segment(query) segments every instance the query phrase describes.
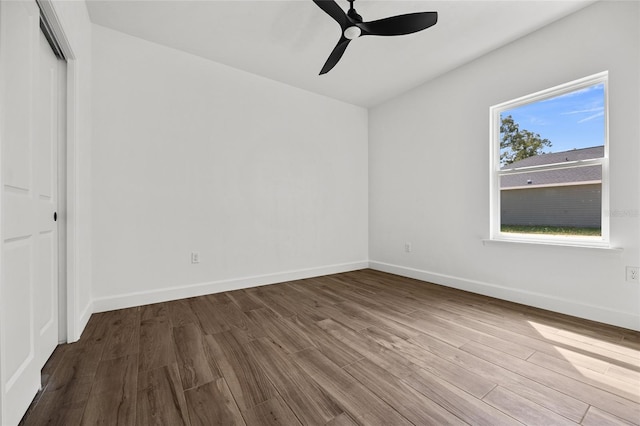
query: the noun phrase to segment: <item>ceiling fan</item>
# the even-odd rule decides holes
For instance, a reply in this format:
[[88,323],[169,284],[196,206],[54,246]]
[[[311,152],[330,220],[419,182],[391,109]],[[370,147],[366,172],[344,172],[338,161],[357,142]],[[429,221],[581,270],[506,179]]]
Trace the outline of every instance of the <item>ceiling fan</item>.
[[358,37],[367,35],[388,36],[411,34],[429,28],[437,23],[437,12],[420,12],[400,15],[368,22],[363,22],[363,18],[357,13],[353,6],[354,0],[349,0],[350,7],[347,13],[333,0],[312,0],[341,26],[342,33],[340,38],[320,72],[320,76],[331,70],[341,58],[350,42]]

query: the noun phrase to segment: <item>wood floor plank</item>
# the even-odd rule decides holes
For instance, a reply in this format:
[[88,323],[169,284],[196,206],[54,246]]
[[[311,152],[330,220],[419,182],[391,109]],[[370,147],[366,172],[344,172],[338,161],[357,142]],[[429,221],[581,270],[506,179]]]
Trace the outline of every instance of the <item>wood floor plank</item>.
[[402,378],[411,374],[419,368],[416,364],[394,351],[389,350],[363,335],[356,332],[330,319],[317,323],[321,328],[345,345],[365,356],[378,365],[384,368],[397,377]]
[[199,324],[199,319],[193,311],[190,305],[190,299],[179,299],[171,302],[167,302],[167,310],[171,323],[172,327],[178,327],[192,323],[195,324]]
[[173,338],[171,326],[169,319],[165,316],[153,316],[143,320],[140,325],[139,350],[139,371],[145,371],[172,364],[176,361],[173,343]]
[[[439,357],[409,341],[397,338],[393,344],[394,353],[399,353],[409,361],[415,365],[420,367],[467,392],[475,397],[480,399],[495,387],[498,382],[494,379],[489,379],[479,375],[468,369],[459,366],[445,359]],[[377,341],[379,337],[383,332],[371,329],[365,331],[364,334]],[[391,340],[387,336],[386,341]]]
[[633,383],[629,382],[576,365],[568,361],[561,360],[542,353],[536,352],[527,361],[537,365],[575,379],[592,386],[620,396],[640,404],[640,381]]
[[224,426],[245,425],[245,422],[224,379],[218,377],[215,381],[184,391],[188,409],[190,422],[192,426]]
[[226,302],[217,303],[215,307],[221,317],[229,327],[229,330],[233,329],[237,329],[239,333],[234,333],[237,337],[241,337],[244,342],[268,336],[263,329],[263,328],[259,326],[240,309],[236,304],[232,302],[230,298],[226,298]]
[[462,425],[466,423],[430,399],[416,391],[399,379],[365,358],[344,368],[350,374],[379,397],[388,403],[410,421],[417,425],[430,424],[439,425],[443,424],[452,425]]
[[315,347],[334,363],[340,367],[350,364],[363,358],[362,354],[345,345],[339,340],[327,333],[317,325],[316,321],[308,317],[297,315],[289,320],[305,333],[309,338]]
[[[66,345],[60,363],[51,374],[46,387],[35,405],[27,414],[21,424],[38,426],[43,424],[52,425],[71,426],[80,424],[100,360],[105,339],[99,336],[106,336],[106,332],[101,332],[91,335],[90,340],[95,343],[93,345],[77,343]],[[102,319],[106,319],[103,315]]]
[[588,404],[575,398],[569,394],[557,391],[528,378],[513,372],[507,368],[496,364],[457,348],[452,347],[437,339],[424,335],[409,340],[436,355],[489,380],[494,380],[500,385],[507,388],[513,392],[559,414],[576,422],[582,419],[588,408]]
[[163,317],[168,318],[169,315],[167,303],[160,303],[145,305],[140,307],[140,320],[142,321],[147,320],[152,318],[156,318]]
[[636,424],[638,423],[633,423],[627,422],[623,420],[592,406],[590,407],[583,420],[581,424],[585,426],[627,426]]
[[432,315],[422,310],[418,310],[409,314],[410,317],[423,319],[427,321],[436,322],[464,339],[478,342],[522,359],[526,359],[533,354],[536,350],[491,335],[476,331],[460,325],[459,316],[455,315],[453,317],[443,318],[442,316]]
[[211,369],[203,343],[203,337],[200,329],[195,323],[188,323],[182,326],[173,328],[173,333],[174,349],[177,355],[177,360],[183,387],[184,390],[200,386],[212,381],[219,376],[218,372]]
[[344,413],[343,413],[326,423],[325,426],[358,426],[358,422],[357,424],[348,414]]
[[136,424],[141,425],[190,426],[185,397],[183,392],[177,364],[170,364],[154,369],[138,372],[137,397],[137,409]]
[[432,374],[423,370],[403,379],[406,383],[459,418],[468,423],[474,425],[515,425],[520,423],[491,406],[476,398],[470,396],[465,392]]
[[344,301],[344,299],[334,294],[323,289],[321,286],[317,285],[318,280],[308,279],[286,284],[288,291],[289,289],[293,297],[294,297],[302,303],[311,308],[316,308],[320,306],[329,306]]
[[[577,353],[582,353],[588,357],[618,364],[633,369],[640,367],[640,356],[616,352],[608,348],[597,346],[559,334],[557,329],[551,328],[544,324],[524,319],[519,320],[507,317],[501,317],[487,309],[480,309],[457,305],[449,304],[447,308],[466,313],[466,321],[476,321],[476,327],[482,327],[501,334],[505,340],[510,340],[539,351],[554,355],[558,347],[567,349]],[[477,323],[480,318],[480,324]]]
[[50,387],[45,391],[39,400],[37,405],[25,416],[20,424],[22,426],[39,426],[43,425],[72,426],[80,425],[82,418],[93,382],[93,376],[90,375],[74,376],[65,382],[64,386],[58,386],[54,389]]
[[280,397],[275,397],[252,408],[245,414],[247,426],[289,426],[302,425],[291,410]]
[[277,343],[285,350],[290,353],[294,353],[301,350],[314,346],[310,339],[292,323],[284,320],[280,318],[271,311],[266,309],[259,309],[248,312],[247,314],[255,323],[260,324],[268,336],[272,338]]
[[249,353],[237,339],[232,332],[225,332],[214,335],[208,335],[204,337],[208,350],[208,356],[216,363],[232,394],[241,412],[246,412],[253,407],[276,396],[277,392],[266,376],[263,370],[251,353]]
[[119,311],[120,315],[113,320],[110,324],[110,329],[109,334],[102,357],[102,359],[113,359],[122,357],[126,355],[138,353],[140,317],[140,308],[130,308]]
[[251,297],[245,290],[237,290],[226,293],[229,298],[244,312],[245,312],[266,307],[264,304]]
[[338,404],[351,416],[357,421],[364,424],[379,425],[410,425],[411,423],[354,378],[339,368],[315,349],[307,349],[297,353],[292,356],[295,360],[327,393],[332,395]]
[[189,304],[192,310],[198,319],[198,323],[200,327],[205,334],[214,334],[225,331],[229,331],[230,327],[226,321],[223,315],[218,308],[218,306],[205,297],[201,297],[197,298],[189,299]]
[[136,424],[137,359],[135,355],[127,355],[119,358],[103,360],[99,364],[83,415],[81,425],[105,425],[132,426]]
[[610,367],[606,370],[605,374],[610,377],[625,381],[636,387],[640,387],[640,371],[628,368],[621,367],[617,365],[610,365]]
[[567,426],[575,425],[575,423],[567,419],[512,392],[505,388],[498,386],[486,395],[482,400],[508,415],[525,424]]
[[268,339],[261,339],[250,342],[246,346],[261,366],[280,395],[286,399],[287,403],[296,416],[306,425],[322,425],[339,415],[342,411],[330,397],[295,363],[279,350]]
[[112,323],[122,316],[121,311],[110,311],[106,312],[96,313],[91,316],[83,332],[80,340],[76,344],[91,346],[107,343],[106,341],[112,328]]
[[269,286],[246,290],[249,295],[268,307],[270,310],[283,317],[290,317],[296,314],[295,312],[291,307],[284,304],[278,290],[274,289],[269,289]]
[[470,342],[462,347],[461,349],[496,364],[501,365],[520,375],[527,377],[553,389],[569,394],[580,400],[628,421],[634,422],[640,419],[640,405],[626,399],[602,390],[555,372],[500,352],[475,342]]

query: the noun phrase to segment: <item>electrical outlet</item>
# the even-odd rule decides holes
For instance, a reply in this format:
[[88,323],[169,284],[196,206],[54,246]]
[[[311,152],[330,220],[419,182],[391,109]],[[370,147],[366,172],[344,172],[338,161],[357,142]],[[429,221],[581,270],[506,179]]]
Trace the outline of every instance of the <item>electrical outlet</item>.
[[406,253],[408,253],[412,252],[412,244],[409,242],[405,242],[404,248]]
[[631,282],[636,282],[636,283],[640,282],[640,268],[638,267],[627,266],[626,269],[626,281]]
[[192,264],[196,264],[200,263],[200,257],[199,252],[191,252],[191,262]]

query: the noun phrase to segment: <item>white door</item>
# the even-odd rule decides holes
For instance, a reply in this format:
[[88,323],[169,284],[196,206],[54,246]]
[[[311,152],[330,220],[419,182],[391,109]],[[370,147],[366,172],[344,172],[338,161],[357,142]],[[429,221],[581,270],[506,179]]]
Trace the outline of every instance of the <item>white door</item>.
[[36,252],[35,303],[36,330],[38,339],[36,347],[39,365],[43,366],[50,356],[58,343],[58,244],[57,221],[58,133],[59,79],[58,72],[60,68],[58,59],[53,52],[43,33],[39,33],[38,77],[37,87],[35,135],[33,156],[34,166],[34,189],[37,206],[36,240],[38,245]]
[[53,215],[56,210],[57,140],[56,70],[55,59],[47,50],[48,46],[39,29],[39,10],[33,1],[1,1],[0,6],[0,121],[1,216],[0,345],[1,425],[10,426],[18,423],[40,386],[40,370],[57,343],[57,234]]

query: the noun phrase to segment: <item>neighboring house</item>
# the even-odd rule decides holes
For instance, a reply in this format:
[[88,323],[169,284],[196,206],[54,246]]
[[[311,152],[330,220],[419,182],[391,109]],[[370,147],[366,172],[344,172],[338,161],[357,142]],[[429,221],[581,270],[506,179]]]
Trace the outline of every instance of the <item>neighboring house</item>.
[[[501,225],[538,225],[588,227],[599,228],[601,224],[601,165],[595,165],[554,170],[532,172],[503,176],[501,180]],[[538,155],[506,165],[503,169],[510,169],[598,158],[604,156],[604,146],[593,147]]]

